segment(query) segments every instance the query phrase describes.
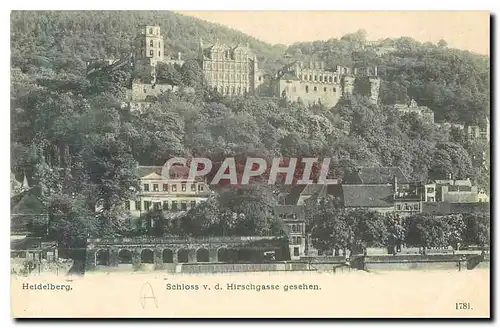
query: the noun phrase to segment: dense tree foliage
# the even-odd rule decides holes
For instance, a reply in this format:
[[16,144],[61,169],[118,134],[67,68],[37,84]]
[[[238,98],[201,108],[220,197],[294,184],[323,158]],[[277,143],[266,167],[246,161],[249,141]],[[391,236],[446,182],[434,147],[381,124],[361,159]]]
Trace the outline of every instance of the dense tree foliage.
[[[356,166],[399,166],[411,179],[444,178],[450,173],[459,178],[469,178],[489,188],[489,169],[484,165],[486,145],[469,144],[460,132],[446,133],[414,115],[399,115],[388,104],[405,101],[412,97],[436,111],[436,117],[453,121],[472,122],[489,109],[489,64],[487,58],[442,46],[423,45],[407,38],[383,41],[397,50],[380,56],[365,46],[366,34],[362,31],[334,40],[291,45],[286,51],[295,59],[323,59],[330,65],[358,66],[378,65],[383,82],[381,91],[382,105],[373,105],[365,97],[344,97],[333,109],[318,105],[309,107],[281,99],[263,99],[256,97],[223,97],[205,86],[199,65],[195,60],[201,37],[207,42],[246,43],[255,51],[263,67],[271,73],[283,64],[283,47],[269,45],[230,29],[168,12],[13,12],[11,16],[11,169],[17,175],[26,174],[31,184],[40,190],[41,199],[49,210],[50,234],[69,247],[79,244],[88,234],[111,236],[130,233],[125,204],[140,187],[135,165],[162,165],[173,156],[207,156],[217,161],[229,156],[284,157],[335,157],[340,168],[332,173],[339,175]],[[251,185],[245,188],[221,188],[214,197],[193,209],[177,227],[155,224],[163,220],[160,212],[143,218],[143,232],[155,234],[176,232],[194,235],[260,234],[280,233],[280,224],[274,220],[270,210],[276,202],[273,188]],[[122,107],[132,79],[138,77],[128,66],[112,71],[104,70],[85,76],[87,61],[97,58],[127,58],[130,54],[137,24],[153,23],[161,25],[167,52],[185,54],[186,62],[182,67],[159,65],[158,81],[181,85],[181,92],[164,94],[154,99],[151,107],[143,112],[131,112]],[[380,244],[388,235],[379,218],[369,213],[337,213],[336,203],[325,202],[311,212],[318,216],[309,223],[320,241],[323,234],[334,235],[335,242],[317,246],[339,248]],[[476,235],[467,239],[484,243],[484,226],[478,226]],[[182,91],[184,87],[194,88],[195,94]],[[429,243],[416,233],[418,243]]]

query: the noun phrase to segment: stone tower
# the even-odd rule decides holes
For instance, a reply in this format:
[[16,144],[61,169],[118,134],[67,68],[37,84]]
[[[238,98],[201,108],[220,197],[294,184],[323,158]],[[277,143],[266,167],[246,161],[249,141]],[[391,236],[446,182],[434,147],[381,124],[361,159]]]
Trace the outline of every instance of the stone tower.
[[142,59],[149,60],[152,64],[152,66],[155,66],[156,62],[164,60],[164,44],[163,37],[161,34],[159,26],[142,25],[138,27],[138,33],[136,39],[136,59]]
[[348,75],[344,75],[342,78],[342,86],[343,94],[346,95],[352,95],[354,90],[355,82],[355,78],[353,75],[349,74]]
[[156,83],[156,72],[155,68],[157,63],[164,60],[164,43],[159,26],[146,25],[138,26],[138,32],[135,41],[135,63],[136,69],[143,70],[141,69],[150,70],[152,79],[151,83]]

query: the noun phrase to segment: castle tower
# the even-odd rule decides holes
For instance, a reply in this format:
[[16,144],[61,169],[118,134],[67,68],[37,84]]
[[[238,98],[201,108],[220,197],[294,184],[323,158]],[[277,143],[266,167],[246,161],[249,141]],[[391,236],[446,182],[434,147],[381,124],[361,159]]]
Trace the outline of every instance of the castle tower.
[[345,95],[352,95],[354,90],[355,82],[355,77],[351,75],[343,75],[342,78],[342,93]]
[[158,62],[164,61],[164,44],[163,37],[161,34],[159,26],[147,25],[138,26],[138,32],[135,41],[135,68],[140,71],[149,71],[151,76],[151,84],[156,83],[156,66]]
[[159,26],[143,25],[138,27],[138,34],[136,38],[136,59],[149,59],[152,66],[155,66],[157,61],[164,61],[164,44],[163,37],[161,34]]

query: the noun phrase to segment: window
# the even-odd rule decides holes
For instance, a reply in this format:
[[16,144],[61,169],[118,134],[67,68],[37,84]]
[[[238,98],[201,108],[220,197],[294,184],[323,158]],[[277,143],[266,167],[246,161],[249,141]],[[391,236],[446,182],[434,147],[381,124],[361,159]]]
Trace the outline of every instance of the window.
[[309,80],[312,80],[312,75],[309,75]]
[[428,188],[427,189],[427,193],[433,193],[434,192],[434,188],[430,187]]
[[198,184],[198,191],[203,192],[204,190],[204,186],[200,184],[199,186]]
[[318,76],[314,75],[314,81],[317,81],[317,77]]
[[191,209],[195,207],[196,205],[196,201],[191,201],[190,203],[190,207]]
[[333,89],[334,94],[335,92],[336,94],[336,90],[337,91],[335,87]]
[[297,238],[297,242],[295,243],[300,244],[301,244],[301,237],[298,236]]
[[413,210],[418,211],[419,209],[419,204],[414,204],[413,209]]
[[152,39],[150,42],[150,47],[154,47],[154,42]]
[[168,210],[169,209],[168,206],[168,201],[163,201],[163,210]]
[[396,210],[399,211],[401,210],[401,205],[399,204],[396,205]]
[[305,89],[306,93],[310,92],[309,91],[309,88],[306,84]]
[[337,77],[334,77],[334,81],[336,84],[337,80]]
[[258,80],[261,81],[262,79],[263,78],[259,76]]
[[324,92],[328,91],[327,90],[326,86],[325,88],[324,86]]
[[232,86],[232,93],[234,96],[235,92],[235,88],[236,87]]
[[153,202],[153,209],[156,210],[160,210],[161,208],[161,202]]
[[158,52],[158,56],[161,56],[161,54],[159,50]]
[[226,86],[225,90],[226,94],[229,94],[229,86]]
[[144,210],[148,211],[149,209],[150,211],[151,203],[150,201],[144,201]]
[[135,210],[139,210],[140,212],[141,208],[141,201],[135,201]]
[[329,82],[332,83],[332,77],[330,76],[329,78]]
[[181,191],[184,192],[186,191],[186,183],[182,183],[181,186]]
[[153,190],[154,192],[158,192],[159,190],[159,185],[157,184],[153,184]]
[[299,256],[299,247],[294,247],[294,256]]
[[171,203],[172,207],[172,211],[176,211],[178,210],[177,205],[177,201],[172,201],[172,205]]
[[322,82],[323,80],[323,76],[320,75],[319,77],[319,81]]
[[196,191],[196,185],[195,184],[191,184],[191,191]]
[[168,184],[163,184],[163,191],[164,191],[168,192],[169,188],[168,189]]
[[173,184],[171,190],[172,188],[172,192],[177,192],[177,185],[175,184]]
[[149,30],[149,34],[153,34],[153,30],[151,27]]
[[153,56],[154,55],[154,51],[152,50],[150,50],[150,56]]
[[317,87],[315,85],[314,89],[315,93],[317,91]]
[[187,211],[187,202],[182,202],[181,205],[181,210],[183,211]]
[[239,85],[237,89],[238,90],[237,93],[239,95],[241,95],[241,88]]
[[149,191],[149,184],[144,184],[143,187],[144,192],[145,191]]

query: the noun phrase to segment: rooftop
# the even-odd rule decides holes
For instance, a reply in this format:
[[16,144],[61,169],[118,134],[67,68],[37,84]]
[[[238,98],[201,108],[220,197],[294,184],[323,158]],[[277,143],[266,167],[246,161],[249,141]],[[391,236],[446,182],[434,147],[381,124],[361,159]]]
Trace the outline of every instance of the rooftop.
[[345,207],[391,207],[394,203],[394,192],[392,186],[380,185],[343,185],[342,188]]
[[358,170],[346,176],[344,180],[344,184],[392,184],[395,176],[397,178],[397,182],[405,184],[409,183],[408,179],[404,174],[399,167],[359,167]]

